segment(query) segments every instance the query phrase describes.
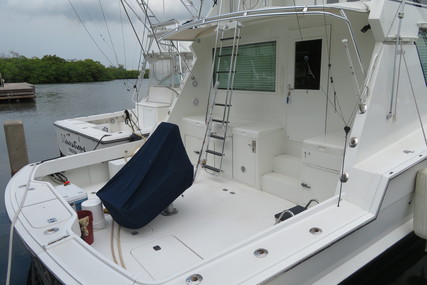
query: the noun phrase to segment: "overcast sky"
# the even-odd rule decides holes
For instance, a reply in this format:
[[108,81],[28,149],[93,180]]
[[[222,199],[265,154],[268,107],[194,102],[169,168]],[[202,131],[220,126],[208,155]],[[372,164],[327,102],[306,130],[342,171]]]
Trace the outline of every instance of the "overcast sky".
[[[55,55],[69,60],[74,59],[80,60],[90,58],[100,62],[106,66],[121,64],[130,69],[137,68],[140,48],[129,22],[119,0],[0,0],[0,56],[11,56],[11,51],[30,58],[35,57],[41,58],[45,55]],[[191,19],[191,15],[182,4],[180,0],[149,0],[148,2],[152,10],[161,21],[173,18],[183,21]],[[137,4],[137,0],[123,0],[133,7],[142,19],[143,13]],[[136,27],[140,33],[142,25],[132,13],[125,3]],[[211,5],[210,1],[204,1],[205,10]],[[194,5],[200,6],[200,0],[193,0]],[[80,21],[73,9],[73,6],[77,13],[84,24]],[[95,44],[91,37],[95,40]]]

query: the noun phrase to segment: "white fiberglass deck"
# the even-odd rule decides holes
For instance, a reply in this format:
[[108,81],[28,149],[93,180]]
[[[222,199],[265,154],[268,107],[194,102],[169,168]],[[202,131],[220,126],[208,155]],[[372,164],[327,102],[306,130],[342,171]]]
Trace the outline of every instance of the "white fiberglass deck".
[[[179,210],[178,214],[171,216],[164,216],[160,215],[148,225],[143,228],[136,230],[121,228],[119,238],[117,223],[114,227],[114,248],[117,261],[120,265],[117,248],[117,242],[120,238],[124,264],[139,280],[162,279],[198,264],[202,260],[213,256],[265,229],[273,226],[275,222],[274,214],[294,206],[294,204],[267,193],[255,190],[238,183],[212,176],[202,172],[196,183],[174,202],[173,206]],[[95,241],[92,246],[109,258],[113,259],[110,245],[112,225],[111,217],[107,215],[108,228],[100,230],[95,230]]]
[[[289,201],[224,178],[200,172],[195,184],[173,203],[179,211],[177,215],[166,217],[160,215],[144,228],[136,230],[119,229],[107,214],[108,226],[104,229],[95,229],[95,242],[90,246],[78,237],[79,230],[71,207],[60,196],[49,174],[52,169],[62,171],[56,163],[66,160],[68,166],[81,163],[78,156],[99,156],[104,150],[97,151],[46,162],[36,167],[34,173],[37,178],[32,183],[16,228],[41,260],[64,273],[60,279],[67,284],[136,284],[166,284],[184,284],[186,278],[194,273],[200,273],[206,280],[205,284],[225,284],[221,273],[226,275],[230,284],[256,284],[285,269],[297,264],[344,235],[372,219],[371,214],[350,203],[342,200],[342,206],[337,207],[335,199],[331,199],[275,226],[274,215],[295,205]],[[106,172],[106,162],[63,172],[71,182],[87,191],[90,198],[108,179]],[[6,201],[8,209],[16,211],[26,189],[22,177],[27,177],[33,168],[29,166],[15,175],[6,192],[12,199]],[[254,252],[258,249],[267,249],[269,258],[257,258]],[[308,231],[315,226],[324,232],[317,236]],[[120,265],[112,266],[113,260],[112,247],[117,264],[125,265],[126,270],[121,269]],[[56,217],[55,223],[49,223],[46,218]],[[83,173],[96,175],[85,178]],[[130,146],[119,146],[120,149]]]

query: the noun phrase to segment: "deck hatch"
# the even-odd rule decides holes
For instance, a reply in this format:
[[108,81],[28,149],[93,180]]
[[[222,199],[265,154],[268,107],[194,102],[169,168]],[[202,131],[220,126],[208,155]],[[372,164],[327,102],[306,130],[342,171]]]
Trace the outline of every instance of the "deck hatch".
[[132,249],[131,254],[142,267],[156,280],[162,279],[191,267],[203,259],[178,239],[174,236],[167,236],[157,240],[155,240],[142,246]]
[[71,214],[63,205],[59,200],[50,200],[45,202],[38,204],[25,207],[22,209],[22,213],[28,221],[32,227],[37,228],[41,228],[45,227],[50,226],[57,223],[62,222],[72,217]]

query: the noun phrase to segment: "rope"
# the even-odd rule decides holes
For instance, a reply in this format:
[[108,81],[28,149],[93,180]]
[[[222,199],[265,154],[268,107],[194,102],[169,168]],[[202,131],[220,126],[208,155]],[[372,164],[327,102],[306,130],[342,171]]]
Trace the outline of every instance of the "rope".
[[323,19],[324,26],[326,39],[326,42],[328,54],[328,63],[330,66],[331,59],[330,46],[329,48],[328,34],[327,30],[326,17],[324,0],[322,0]]
[[114,65],[107,56],[102,50],[89,31],[79,15],[75,8],[71,2],[71,0],[67,0],[75,13],[80,22],[83,26],[86,31],[96,46],[102,54],[107,60],[110,64],[114,66]]
[[297,7],[296,4],[295,0],[293,0],[293,2],[295,9],[294,7],[295,13],[295,14],[297,22],[300,35],[301,41],[303,41],[302,29],[301,28],[298,15],[296,8]]
[[[145,137],[138,125],[138,123],[137,123],[139,120],[135,113],[131,110],[132,114],[137,118],[137,122],[134,121],[130,115],[128,110],[125,110],[124,113],[125,124],[132,128],[132,133],[135,135],[145,139]],[[139,135],[137,132],[136,134],[135,127],[139,133]]]
[[344,117],[343,113],[340,106],[339,101],[337,98],[335,88],[334,91],[334,101],[336,101],[336,103],[331,101],[331,99],[326,93],[323,88],[320,87],[320,89],[325,96],[329,104],[330,104],[334,107],[336,107],[338,104],[339,110],[335,110],[337,111],[335,113],[339,116],[345,126],[347,124]]
[[124,60],[124,64],[125,70],[127,65],[126,51],[125,53],[126,48],[125,41],[123,25],[122,11],[120,3],[119,4],[119,10],[120,18],[121,30],[122,36],[123,52]]
[[[335,114],[337,112],[336,105],[337,96],[336,95],[335,87],[333,84],[333,78],[331,74],[332,73],[331,66],[332,68],[331,61],[331,50],[329,46],[328,33],[328,31],[326,21],[325,6],[325,2],[322,0],[322,4],[323,16],[324,29],[326,40],[326,44],[328,56],[328,73],[327,78],[330,78],[334,89],[334,102],[333,106]],[[329,100],[329,84],[327,84],[326,89],[326,95]],[[326,134],[327,122],[327,116],[325,116],[325,128],[324,130]],[[326,112],[328,111],[328,107],[326,105]]]
[[125,124],[132,128],[132,131],[135,132],[135,130],[133,125],[133,121],[131,120],[130,115],[128,110],[124,110],[124,116]]
[[352,125],[353,122],[355,118],[358,107],[361,101],[361,97],[359,97],[357,103],[355,105],[355,107],[354,107],[349,119],[348,125]]
[[60,184],[62,184],[66,185],[70,183],[68,179],[65,175],[60,172],[56,172],[58,173],[54,173],[50,175],[54,181]]
[[101,1],[102,0],[98,0],[100,6],[104,21],[110,41],[115,57],[117,65],[119,65],[119,61],[117,55],[116,50],[115,50],[111,35],[107,22],[104,11]]
[[[139,44],[144,54],[145,52],[145,51],[142,43],[131,20],[127,10],[126,9],[125,4],[124,6],[123,0],[120,0],[120,1],[125,12],[131,26],[133,30]],[[69,1],[71,0],[67,0]]]
[[200,5],[198,13],[198,19],[202,18],[201,17],[201,13],[203,6],[204,0],[200,0]]

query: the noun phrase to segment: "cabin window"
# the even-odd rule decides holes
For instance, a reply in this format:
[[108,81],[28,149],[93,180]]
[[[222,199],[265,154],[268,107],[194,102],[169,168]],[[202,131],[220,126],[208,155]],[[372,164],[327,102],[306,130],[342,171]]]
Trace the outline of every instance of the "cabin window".
[[416,45],[420,61],[424,75],[425,81],[427,86],[427,29],[420,29],[418,35],[418,40],[416,41]]
[[[262,43],[239,45],[238,54],[236,65],[236,71],[234,81],[234,90],[259,91],[274,92],[276,84],[276,41]],[[223,47],[222,54],[220,61],[220,65],[219,69],[216,68],[218,61],[218,53],[215,62],[215,70],[220,71],[217,74],[217,80],[219,83],[219,89],[227,89],[228,79],[228,71],[230,68],[230,62],[231,56],[226,56],[231,54],[232,47]]]
[[314,90],[319,90],[320,86],[321,57],[322,49],[322,39],[317,39],[315,40],[299,41],[295,43],[295,74],[294,87],[295,89]]

